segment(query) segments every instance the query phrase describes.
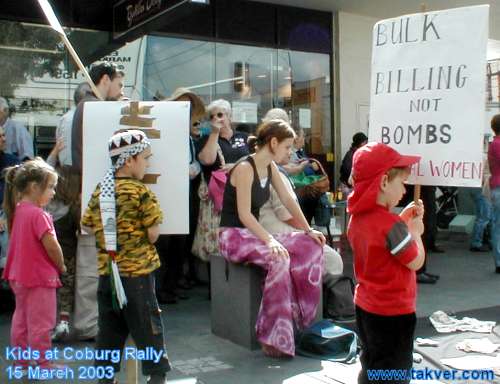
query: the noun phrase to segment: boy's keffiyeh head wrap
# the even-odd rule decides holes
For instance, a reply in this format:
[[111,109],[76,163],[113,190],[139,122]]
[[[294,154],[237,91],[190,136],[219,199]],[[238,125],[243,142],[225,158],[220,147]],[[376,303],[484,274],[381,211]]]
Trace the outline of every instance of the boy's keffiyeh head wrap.
[[111,137],[108,143],[109,153],[112,164],[100,185],[100,194],[99,198],[100,202],[101,219],[103,224],[103,230],[106,249],[111,259],[110,265],[114,279],[116,294],[121,309],[126,303],[126,298],[121,285],[121,281],[116,281],[119,277],[118,270],[115,262],[115,258],[117,247],[116,220],[115,181],[115,172],[126,164],[127,159],[140,153],[152,145],[142,131],[136,130],[127,130],[115,134]]

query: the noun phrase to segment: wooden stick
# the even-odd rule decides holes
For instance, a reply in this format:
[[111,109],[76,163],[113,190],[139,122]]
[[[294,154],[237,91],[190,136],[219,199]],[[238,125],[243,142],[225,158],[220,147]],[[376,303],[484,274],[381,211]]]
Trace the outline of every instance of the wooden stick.
[[94,83],[90,77],[87,71],[66,35],[63,28],[53,10],[48,0],[37,0],[50,25],[61,37],[63,41],[80,70],[82,71],[86,79],[92,90],[95,94],[100,100],[104,100],[102,96]]
[[421,186],[420,184],[416,184],[414,187],[414,202],[417,203],[420,198]]
[[[416,204],[419,201],[421,192],[421,186],[420,184],[416,184],[415,186],[414,184],[414,195],[413,199]],[[422,13],[427,12],[428,9],[426,3],[421,3],[420,5],[420,9]]]
[[[413,199],[416,204],[419,201],[421,192],[421,185],[419,184],[415,184],[414,187],[414,194]],[[425,4],[424,2],[420,4],[420,11],[423,13],[427,11],[428,9],[426,3]]]
[[99,98],[100,100],[104,100],[102,96],[94,83],[91,78],[87,70],[81,61],[78,55],[64,32],[60,34],[63,40],[63,41],[77,65],[84,75],[86,79],[92,90],[98,99]]
[[[135,359],[127,359],[126,364],[125,370],[126,372],[126,383],[129,384],[138,384],[138,361]],[[136,346],[132,338],[129,336],[127,340],[126,345],[128,347],[136,348]]]

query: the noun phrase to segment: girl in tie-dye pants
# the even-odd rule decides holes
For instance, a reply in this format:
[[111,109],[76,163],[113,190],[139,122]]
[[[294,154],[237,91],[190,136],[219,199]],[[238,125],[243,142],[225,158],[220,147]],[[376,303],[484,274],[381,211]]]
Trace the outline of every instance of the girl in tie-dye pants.
[[288,250],[289,258],[277,258],[272,255],[268,246],[252,234],[248,229],[233,227],[226,227],[220,229],[219,242],[221,255],[231,262],[238,263],[251,263],[263,268],[267,271],[263,292],[263,297],[257,319],[256,328],[257,338],[261,344],[272,346],[283,354],[293,356],[295,351],[293,321],[298,329],[309,326],[315,317],[322,287],[322,247],[309,236],[304,233],[297,232],[273,236]]
[[[257,130],[255,140],[257,149],[256,153],[240,160],[231,168],[225,186],[219,236],[220,254],[232,263],[250,263],[265,269],[267,273],[265,280],[262,300],[257,319],[256,334],[265,354],[273,357],[294,356],[294,321],[297,328],[301,329],[309,325],[314,318],[320,297],[323,257],[322,251],[325,240],[323,234],[313,229],[309,225],[292,193],[286,187],[276,164],[290,157],[295,134],[289,123],[281,119],[272,119],[263,123]],[[271,184],[277,193],[281,202],[295,220],[297,228],[305,232],[271,235],[259,222],[260,208],[269,200]]]

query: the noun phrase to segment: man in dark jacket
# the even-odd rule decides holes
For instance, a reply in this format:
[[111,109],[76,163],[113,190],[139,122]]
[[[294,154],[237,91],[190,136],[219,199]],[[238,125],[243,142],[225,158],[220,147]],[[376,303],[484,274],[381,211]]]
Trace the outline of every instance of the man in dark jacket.
[[352,188],[352,186],[349,181],[350,176],[351,172],[353,155],[358,148],[366,144],[368,140],[367,136],[363,132],[359,132],[354,134],[352,138],[352,143],[350,148],[343,158],[340,170],[340,181],[346,185],[347,187]]

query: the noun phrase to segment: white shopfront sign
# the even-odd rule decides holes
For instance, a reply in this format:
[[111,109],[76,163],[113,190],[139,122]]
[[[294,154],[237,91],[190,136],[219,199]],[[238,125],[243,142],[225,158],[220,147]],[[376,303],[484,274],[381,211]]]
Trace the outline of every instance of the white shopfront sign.
[[258,123],[257,107],[258,107],[257,103],[233,101],[232,104],[232,121],[236,123],[254,123],[254,124]]
[[489,6],[483,5],[435,12],[428,12],[403,16],[378,22],[373,29],[369,140],[385,143],[405,154],[422,156],[420,163],[413,167],[409,182],[430,185],[480,186],[482,174],[482,157],[485,111],[485,77]]
[[189,115],[190,107],[189,102],[98,102],[86,103],[84,107],[83,126],[83,161],[82,212],[84,211],[97,184],[101,182],[110,164],[108,152],[108,140],[115,131],[122,129],[141,129],[147,134],[152,144],[152,156],[150,160],[150,166],[146,173],[146,177],[149,181],[145,182],[157,196],[164,215],[164,220],[160,228],[162,234],[184,234],[189,232]]

